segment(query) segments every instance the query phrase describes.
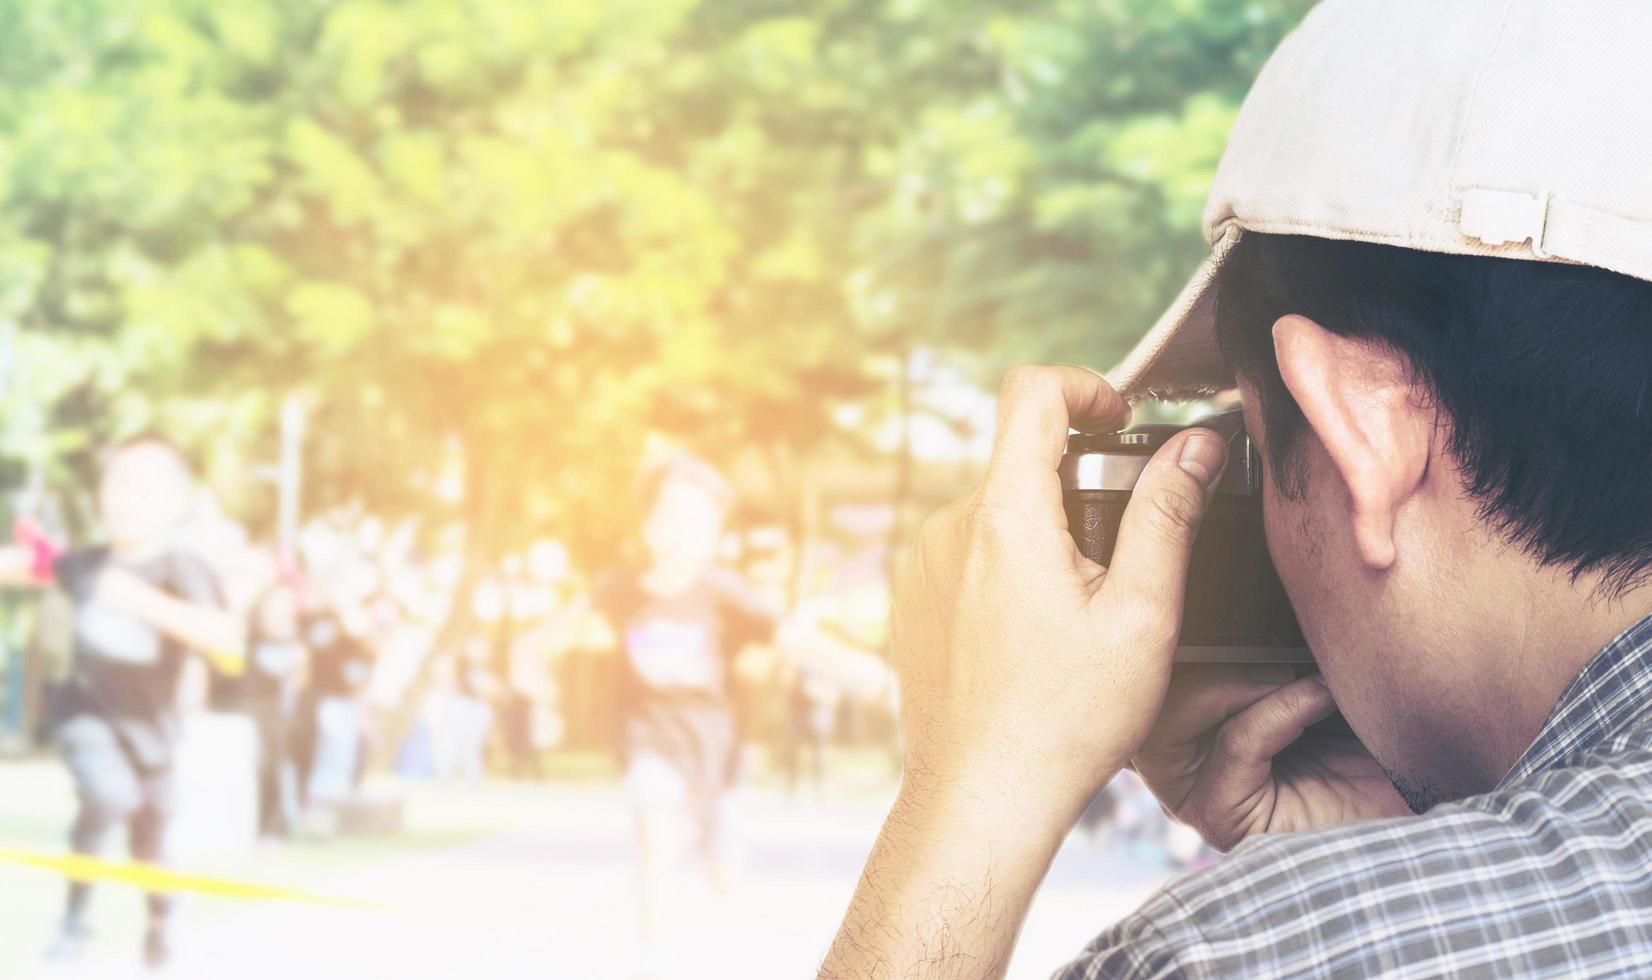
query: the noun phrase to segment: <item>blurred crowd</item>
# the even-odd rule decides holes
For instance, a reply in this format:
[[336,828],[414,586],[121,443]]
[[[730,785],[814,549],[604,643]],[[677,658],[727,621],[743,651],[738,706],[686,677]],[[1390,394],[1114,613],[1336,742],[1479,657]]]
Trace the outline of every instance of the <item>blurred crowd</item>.
[[[593,572],[577,571],[556,541],[533,542],[489,568],[467,566],[462,546],[422,541],[412,525],[393,526],[359,510],[330,510],[298,526],[288,546],[257,540],[221,512],[176,448],[157,435],[116,446],[104,460],[95,543],[67,547],[46,521],[23,515],[0,556],[0,576],[37,594],[25,673],[40,743],[56,742],[75,781],[81,809],[69,839],[77,852],[104,855],[123,824],[133,859],[164,864],[183,820],[174,773],[189,750],[190,719],[215,718],[215,766],[250,768],[257,804],[245,809],[244,840],[395,832],[400,818],[395,797],[363,790],[368,772],[388,769],[404,779],[463,781],[614,773],[635,822],[640,972],[647,974],[677,865],[691,853],[718,890],[731,879],[726,809],[732,788],[759,781],[789,796],[822,799],[831,793],[833,760],[851,759],[884,786],[899,772],[892,681],[882,653],[885,530],[812,544],[813,589],[788,596],[791,543],[774,529],[731,522],[737,493],[722,473],[700,460],[677,454],[650,466],[634,551]],[[1147,791],[1127,773],[1097,797],[1082,825],[1100,843],[1186,866],[1206,859],[1196,839],[1173,829]],[[74,960],[91,939],[86,919],[89,886],[73,883],[52,958]],[[145,959],[158,966],[172,955],[170,897],[151,894]],[[237,755],[226,722],[250,734]],[[235,819],[213,816],[219,834]]]

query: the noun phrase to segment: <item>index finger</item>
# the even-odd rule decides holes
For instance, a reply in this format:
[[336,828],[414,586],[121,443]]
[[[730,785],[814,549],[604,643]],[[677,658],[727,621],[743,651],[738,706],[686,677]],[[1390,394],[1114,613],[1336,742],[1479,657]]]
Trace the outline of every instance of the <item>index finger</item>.
[[1027,365],[1013,368],[1005,374],[999,393],[997,431],[987,482],[1024,484],[1029,476],[1046,482],[1061,460],[1070,427],[1117,428],[1129,420],[1130,410],[1124,399],[1100,374],[1085,368],[1070,366]]
[[1191,743],[1238,712],[1295,679],[1294,671],[1286,665],[1183,664],[1177,666],[1148,740],[1157,747],[1168,749]]

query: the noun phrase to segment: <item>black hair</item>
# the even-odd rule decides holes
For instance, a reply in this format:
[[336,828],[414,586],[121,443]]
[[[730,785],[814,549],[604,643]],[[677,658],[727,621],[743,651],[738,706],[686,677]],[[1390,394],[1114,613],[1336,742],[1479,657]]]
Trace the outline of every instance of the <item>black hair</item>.
[[1281,316],[1300,313],[1337,335],[1380,343],[1402,355],[1448,428],[1446,448],[1458,462],[1482,518],[1542,564],[1566,568],[1574,578],[1598,570],[1606,595],[1620,594],[1652,574],[1652,283],[1604,270],[1570,264],[1424,252],[1382,245],[1245,232],[1217,269],[1216,324],[1222,356],[1238,377],[1255,388],[1266,429],[1270,472],[1287,497],[1301,494],[1301,475],[1295,451],[1305,420],[1279,374],[1271,328]]

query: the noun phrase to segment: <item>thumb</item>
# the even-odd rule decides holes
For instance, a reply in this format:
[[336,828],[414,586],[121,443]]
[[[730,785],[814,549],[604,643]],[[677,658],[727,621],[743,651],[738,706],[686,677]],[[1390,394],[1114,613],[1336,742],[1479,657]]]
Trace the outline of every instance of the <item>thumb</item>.
[[1116,549],[1102,590],[1112,600],[1137,610],[1151,610],[1168,617],[1171,624],[1179,624],[1192,546],[1214,486],[1226,462],[1227,447],[1219,435],[1205,428],[1191,428],[1175,436],[1154,455],[1139,477],[1118,528]]

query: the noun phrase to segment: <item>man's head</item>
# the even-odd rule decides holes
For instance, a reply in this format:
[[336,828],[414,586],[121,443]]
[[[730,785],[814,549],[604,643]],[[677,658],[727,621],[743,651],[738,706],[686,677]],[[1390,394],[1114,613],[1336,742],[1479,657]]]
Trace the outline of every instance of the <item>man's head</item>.
[[1652,28],[1652,4],[1629,0],[1584,3],[1321,0],[1270,58],[1241,106],[1207,200],[1202,229],[1213,252],[1164,314],[1107,377],[1123,394],[1173,397],[1240,386],[1251,426],[1280,478],[1267,501],[1270,545],[1332,691],[1352,726],[1417,805],[1491,785],[1515,761],[1580,665],[1649,606],[1629,591],[1645,578],[1652,538],[1647,365],[1652,364],[1652,128],[1652,116],[1625,108],[1652,83],[1652,62],[1639,52]]
[[1560,684],[1578,667],[1557,651],[1550,660],[1522,658],[1510,652],[1564,642],[1569,623],[1557,619],[1569,596],[1608,610],[1652,574],[1652,283],[1581,266],[1433,253],[1330,239],[1245,233],[1226,255],[1216,279],[1216,327],[1222,355],[1241,384],[1249,426],[1269,459],[1270,488],[1265,499],[1270,547],[1308,638],[1344,714],[1416,809],[1481,788],[1509,752],[1487,736],[1529,687],[1523,681],[1552,670]]
[[105,458],[99,489],[99,510],[105,533],[115,551],[135,554],[149,552],[163,546],[187,510],[192,486],[189,467],[178,448],[162,436],[145,434],[125,440],[114,447]]

